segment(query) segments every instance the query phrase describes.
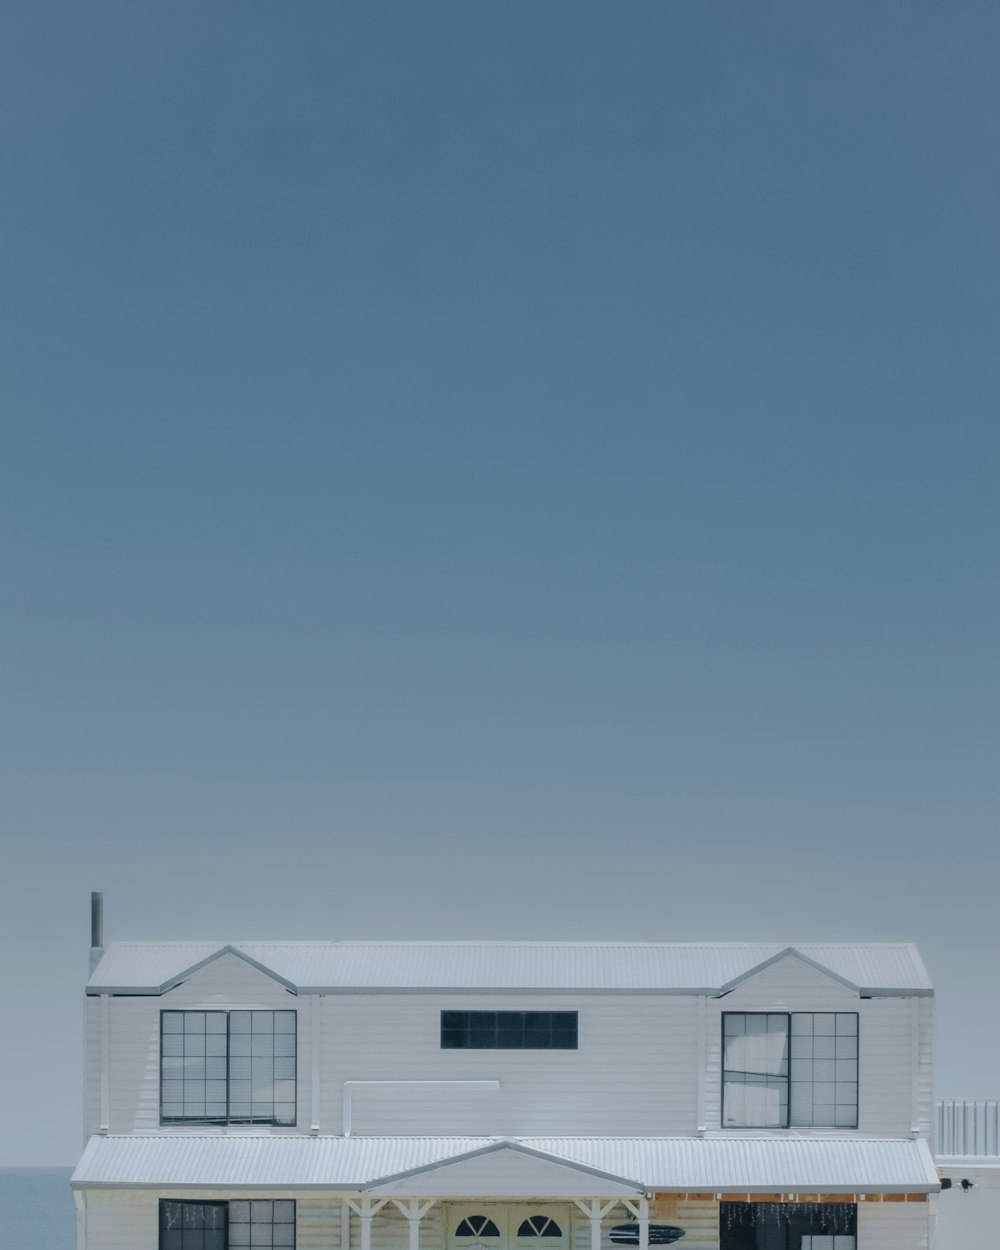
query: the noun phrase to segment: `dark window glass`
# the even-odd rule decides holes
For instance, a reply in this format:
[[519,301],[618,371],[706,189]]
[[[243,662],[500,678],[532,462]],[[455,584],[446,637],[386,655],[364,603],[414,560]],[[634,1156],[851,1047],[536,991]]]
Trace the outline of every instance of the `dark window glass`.
[[564,1012],[540,1011],[441,1011],[441,1047],[447,1049],[578,1049],[578,1013],[574,1011]]
[[237,1250],[241,1247],[258,1247],[264,1250],[295,1250],[295,1202],[290,1200],[243,1200],[209,1203],[161,1200],[159,1204],[159,1250]]
[[288,1011],[165,1011],[161,1013],[161,1122],[295,1125],[296,1119],[296,1012]]
[[555,1221],[545,1215],[535,1215],[523,1221],[518,1228],[518,1237],[562,1237],[562,1231]]
[[227,1204],[161,1200],[159,1204],[159,1250],[227,1250],[226,1230],[227,1226]]
[[719,1239],[720,1250],[856,1250],[856,1206],[846,1203],[746,1203],[724,1202],[720,1204]]
[[723,1013],[723,1125],[727,1127],[858,1127],[858,1013],[800,1012],[792,1013]]
[[456,1229],[455,1235],[459,1237],[500,1237],[499,1229],[493,1221],[482,1215],[473,1215],[462,1220]]

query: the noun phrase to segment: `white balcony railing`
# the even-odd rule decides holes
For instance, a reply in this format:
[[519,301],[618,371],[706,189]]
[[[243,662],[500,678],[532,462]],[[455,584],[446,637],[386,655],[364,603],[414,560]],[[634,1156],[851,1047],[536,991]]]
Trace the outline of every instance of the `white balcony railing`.
[[934,1149],[937,1157],[992,1158],[1000,1157],[1000,1101],[940,1100],[936,1105]]

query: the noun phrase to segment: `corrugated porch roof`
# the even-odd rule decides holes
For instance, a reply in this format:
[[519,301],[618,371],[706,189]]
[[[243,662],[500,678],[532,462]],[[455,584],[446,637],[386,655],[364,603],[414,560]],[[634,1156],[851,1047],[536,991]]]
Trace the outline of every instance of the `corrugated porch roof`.
[[[926,1141],[905,1139],[736,1137],[630,1138],[555,1138],[351,1137],[163,1134],[138,1136],[96,1136],[90,1139],[71,1182],[75,1188],[205,1188],[370,1190],[403,1174],[435,1170],[441,1183],[440,1197],[447,1197],[448,1160],[458,1163],[472,1155],[503,1147],[602,1175],[616,1184],[638,1186],[649,1192],[723,1191],[746,1192],[928,1192],[938,1189],[938,1178]],[[593,1194],[601,1195],[601,1178],[593,1175]]]

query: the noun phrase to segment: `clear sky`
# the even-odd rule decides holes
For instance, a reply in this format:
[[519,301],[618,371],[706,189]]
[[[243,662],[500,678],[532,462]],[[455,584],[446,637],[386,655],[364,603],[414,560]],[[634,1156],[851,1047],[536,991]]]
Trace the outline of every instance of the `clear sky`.
[[0,1163],[71,1163],[79,1148],[80,1007],[92,887],[106,891],[109,937],[481,937],[916,940],[939,986],[939,1094],[1000,1097],[998,960],[998,270],[1000,8],[989,2],[521,3],[20,2],[0,13],[2,368],[0,372],[0,812],[4,842],[0,904],[8,1014],[0,1035],[5,1091]]

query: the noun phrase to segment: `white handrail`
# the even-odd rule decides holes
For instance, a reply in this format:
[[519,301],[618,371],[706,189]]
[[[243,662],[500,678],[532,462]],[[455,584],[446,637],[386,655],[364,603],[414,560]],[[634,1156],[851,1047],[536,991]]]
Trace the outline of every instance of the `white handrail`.
[[445,1086],[455,1088],[496,1090],[500,1088],[500,1080],[353,1080],[344,1082],[343,1087],[342,1120],[342,1136],[347,1137],[351,1136],[352,1122],[352,1100],[351,1096],[353,1089],[364,1086]]

